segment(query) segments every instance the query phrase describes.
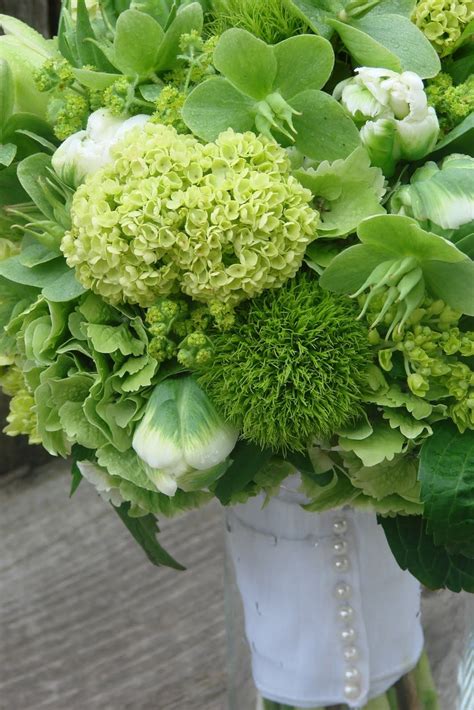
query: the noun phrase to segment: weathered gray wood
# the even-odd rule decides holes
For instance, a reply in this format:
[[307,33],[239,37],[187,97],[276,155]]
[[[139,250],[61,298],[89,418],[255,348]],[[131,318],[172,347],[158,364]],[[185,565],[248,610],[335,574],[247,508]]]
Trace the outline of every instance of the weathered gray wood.
[[[29,474],[21,471],[0,480],[0,710],[225,710],[225,655],[222,577],[222,528],[218,504],[162,523],[162,542],[189,570],[183,573],[152,567],[129,536],[114,513],[96,495],[93,488],[84,481],[71,501],[68,497],[70,479],[67,464],[59,462]],[[440,683],[442,710],[455,710],[454,692],[464,619],[462,597],[445,592],[427,595],[424,602],[425,629],[436,680]]]
[[49,32],[49,4],[48,0],[0,0],[0,9],[1,13],[12,15],[32,25],[46,36]]
[[43,468],[33,476],[7,477],[0,483],[0,709],[11,710],[223,710],[225,686],[221,534],[219,510],[216,505],[163,524],[163,541],[176,557],[189,567],[186,573],[152,567],[128,535],[116,515],[96,495],[90,484],[82,484],[73,500],[68,499],[69,477],[66,464],[48,470]]

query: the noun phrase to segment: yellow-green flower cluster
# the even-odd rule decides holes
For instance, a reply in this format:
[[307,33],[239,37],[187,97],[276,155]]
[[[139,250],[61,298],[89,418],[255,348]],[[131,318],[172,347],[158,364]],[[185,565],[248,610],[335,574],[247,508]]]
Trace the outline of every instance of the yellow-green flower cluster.
[[421,0],[416,6],[413,17],[416,24],[430,41],[441,56],[449,55],[454,50],[456,43],[459,39],[465,26],[474,18],[474,0]]
[[[430,399],[434,399],[433,393],[446,408],[446,415],[452,419],[462,433],[467,429],[474,429],[474,373],[471,364],[474,353],[474,332],[461,330],[459,326],[461,315],[454,311],[441,300],[426,299],[421,308],[415,310],[401,333],[395,331],[392,335],[392,341],[384,344],[379,356],[382,367],[387,371],[391,371],[395,365],[396,353],[402,354],[406,376],[406,383],[413,394]],[[375,344],[382,341],[374,337],[374,330],[371,341]]]
[[222,133],[215,142],[202,145],[191,135],[180,135],[171,127],[155,124],[148,124],[131,132],[113,149],[114,163],[90,176],[75,194],[72,206],[72,228],[63,238],[62,249],[70,267],[75,267],[78,280],[111,303],[131,302],[149,308],[161,296],[181,291],[197,301],[210,303],[219,301],[232,306],[269,288],[279,287],[299,270],[308,243],[314,238],[319,215],[310,206],[312,195],[291,175],[288,154],[274,141],[252,133],[238,134],[231,130]]
[[7,396],[11,397],[9,405],[10,409],[7,419],[7,425],[3,431],[10,436],[24,435],[28,436],[30,444],[42,443],[37,430],[37,418],[35,408],[35,403],[33,395],[27,386],[22,372],[17,366],[10,366],[0,373],[0,388]]

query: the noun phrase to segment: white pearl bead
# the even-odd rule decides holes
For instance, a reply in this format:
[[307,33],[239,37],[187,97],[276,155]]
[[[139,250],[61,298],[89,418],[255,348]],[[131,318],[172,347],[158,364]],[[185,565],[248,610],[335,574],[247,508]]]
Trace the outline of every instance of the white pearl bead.
[[344,687],[344,693],[345,697],[349,700],[354,700],[358,698],[360,694],[360,688],[358,684],[352,683],[347,683]]
[[342,535],[346,533],[348,528],[347,521],[344,519],[339,519],[333,522],[333,529],[336,534],[338,535]]
[[338,540],[333,543],[333,549],[336,555],[345,554],[347,551],[347,543],[345,540],[341,539],[342,540]]
[[348,605],[343,605],[339,610],[338,614],[340,619],[345,622],[349,621],[353,618],[354,614],[354,612],[353,608]]
[[360,677],[360,673],[358,669],[354,667],[349,667],[345,672],[344,676],[347,681],[349,682],[354,681],[358,681]]
[[345,648],[343,654],[346,661],[354,661],[358,659],[359,657],[359,653],[358,649],[354,646],[347,646],[349,647]]
[[342,599],[346,599],[350,597],[352,591],[351,586],[345,583],[341,583],[336,586],[335,591],[335,597],[342,600]]
[[352,628],[344,628],[341,633],[341,637],[344,642],[353,642],[356,636],[355,630]]
[[346,557],[335,558],[334,565],[335,569],[340,572],[344,572],[348,571],[350,566],[349,559]]

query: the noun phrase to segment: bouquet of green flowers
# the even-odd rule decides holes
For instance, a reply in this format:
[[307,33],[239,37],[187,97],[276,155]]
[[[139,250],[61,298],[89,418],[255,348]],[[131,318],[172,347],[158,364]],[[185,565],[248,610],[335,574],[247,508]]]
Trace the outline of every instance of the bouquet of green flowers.
[[72,458],[72,492],[85,477],[113,507],[154,564],[182,567],[157,541],[157,518],[178,514],[217,498],[225,507],[276,495],[283,481],[297,472],[306,512],[321,513],[346,506],[376,512],[396,561],[430,588],[474,591],[474,44],[474,1],[456,0],[64,0],[56,38],[47,40],[13,17],[0,16],[0,176],[0,386],[11,399],[6,434],[24,434],[54,455]]

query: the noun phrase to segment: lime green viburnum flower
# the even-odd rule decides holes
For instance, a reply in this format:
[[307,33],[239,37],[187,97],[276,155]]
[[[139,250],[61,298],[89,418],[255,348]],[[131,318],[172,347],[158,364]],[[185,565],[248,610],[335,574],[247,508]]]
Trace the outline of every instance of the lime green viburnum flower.
[[64,237],[61,248],[70,267],[75,267],[78,280],[114,305],[125,301],[149,308],[161,297],[180,290],[197,301],[208,302],[220,301],[232,305],[258,294],[265,289],[278,287],[295,275],[301,265],[306,247],[316,236],[318,213],[310,207],[312,196],[290,173],[291,167],[286,151],[270,139],[250,133],[240,134],[227,130],[214,142],[203,145],[190,135],[178,135],[175,129],[156,124],[146,124],[143,128],[132,131],[111,151],[115,162],[90,176],[75,194],[72,206],[72,228]]
[[435,110],[428,103],[422,79],[412,71],[398,73],[385,68],[361,67],[356,69],[357,75],[338,84],[334,91],[334,97],[338,99],[360,128],[360,134],[363,144],[370,156],[372,164],[381,168],[388,177],[392,175],[399,160],[418,160],[428,154],[435,146],[439,133],[439,125]]
[[413,20],[431,42],[438,53],[442,56],[450,55],[456,47],[464,29],[469,22],[474,19],[474,0],[421,0],[416,6],[413,16]]

